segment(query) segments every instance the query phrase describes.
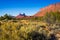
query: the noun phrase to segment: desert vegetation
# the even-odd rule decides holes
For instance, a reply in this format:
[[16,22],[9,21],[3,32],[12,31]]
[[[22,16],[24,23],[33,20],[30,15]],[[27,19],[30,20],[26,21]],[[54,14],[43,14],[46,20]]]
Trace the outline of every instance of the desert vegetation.
[[44,17],[34,17],[29,19],[21,18],[23,19],[18,19],[9,15],[6,14],[6,15],[0,17],[0,40],[58,40],[58,36],[55,35],[59,34],[60,30],[60,12],[49,12],[51,13],[47,13]]

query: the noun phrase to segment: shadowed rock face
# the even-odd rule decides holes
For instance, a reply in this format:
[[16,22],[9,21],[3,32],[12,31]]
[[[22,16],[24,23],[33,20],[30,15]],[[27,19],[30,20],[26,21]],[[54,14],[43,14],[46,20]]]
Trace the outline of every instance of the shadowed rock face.
[[15,17],[17,18],[22,18],[26,16],[25,14],[20,14]]
[[39,17],[40,15],[40,17],[45,15],[47,11],[48,13],[52,11],[53,12],[59,11],[60,13],[60,3],[55,3],[57,4],[53,4],[45,7],[46,8],[41,8],[39,12],[38,12],[33,16],[35,16]]

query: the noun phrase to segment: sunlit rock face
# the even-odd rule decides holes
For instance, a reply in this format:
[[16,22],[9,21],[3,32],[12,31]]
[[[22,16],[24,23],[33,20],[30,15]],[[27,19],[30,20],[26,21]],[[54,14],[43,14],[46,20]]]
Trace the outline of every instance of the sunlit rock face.
[[48,13],[52,11],[53,12],[59,11],[60,13],[60,3],[55,3],[57,4],[52,4],[43,8],[41,8],[39,12],[37,12],[34,16],[40,17],[38,16],[44,16],[48,11]]

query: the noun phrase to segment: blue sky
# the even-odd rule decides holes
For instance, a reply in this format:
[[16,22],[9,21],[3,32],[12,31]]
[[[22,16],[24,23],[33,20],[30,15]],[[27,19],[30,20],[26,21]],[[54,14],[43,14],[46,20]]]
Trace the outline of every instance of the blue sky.
[[53,4],[59,2],[60,2],[60,0],[0,0],[0,16],[6,14],[6,13],[14,16],[18,15],[20,13],[25,13],[27,15],[33,15],[39,11],[40,11],[40,8],[42,8],[51,4]]

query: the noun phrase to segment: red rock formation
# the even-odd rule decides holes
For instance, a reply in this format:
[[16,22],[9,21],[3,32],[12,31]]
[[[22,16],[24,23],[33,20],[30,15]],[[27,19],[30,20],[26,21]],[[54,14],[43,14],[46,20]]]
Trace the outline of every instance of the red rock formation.
[[15,17],[17,18],[22,18],[26,16],[25,14],[20,14]]
[[48,13],[52,11],[53,12],[59,11],[60,13],[60,3],[55,3],[57,4],[53,4],[48,6],[44,8],[41,8],[39,12],[38,12],[33,16],[35,16],[39,17],[40,15],[40,17],[45,15],[47,11]]
[[29,19],[34,17],[32,16],[28,16],[24,14],[20,14],[15,17],[17,18],[24,18]]

